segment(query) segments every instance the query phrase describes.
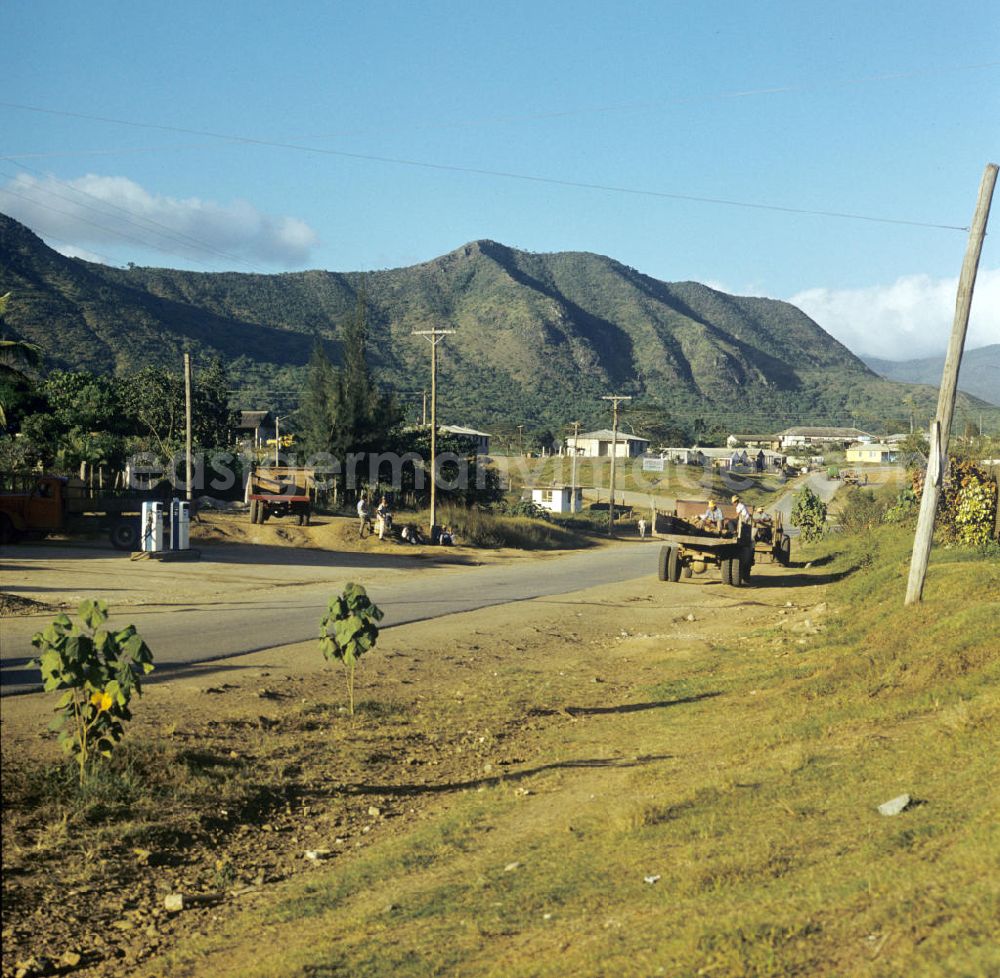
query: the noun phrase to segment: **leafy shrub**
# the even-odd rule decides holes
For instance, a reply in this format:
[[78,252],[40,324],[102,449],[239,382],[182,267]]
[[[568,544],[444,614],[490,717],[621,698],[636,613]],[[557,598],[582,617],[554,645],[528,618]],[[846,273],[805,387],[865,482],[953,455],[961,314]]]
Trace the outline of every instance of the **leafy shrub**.
[[62,613],[43,631],[33,635],[32,645],[41,652],[33,664],[41,670],[45,691],[66,690],[55,707],[57,716],[50,726],[59,731],[59,738],[65,752],[76,757],[81,785],[96,755],[110,757],[114,746],[124,737],[124,724],[131,719],[129,704],[133,693],[141,694],[140,677],[153,669],[151,652],[132,624],[115,633],[103,629],[108,617],[107,602],[84,599],[77,610],[83,621],[82,627]]
[[827,515],[827,505],[806,485],[795,497],[791,517],[791,523],[800,529],[803,539],[808,542],[818,539],[824,534]]
[[[951,456],[945,477],[937,517],[939,527],[946,538],[968,546],[980,546],[993,538],[997,511],[997,482],[972,461]],[[922,494],[925,471],[916,471],[913,477],[914,494],[918,497]]]
[[846,532],[860,533],[869,531],[883,522],[886,510],[886,503],[870,489],[853,488],[848,493],[841,509],[839,519],[842,529]]
[[375,646],[379,632],[378,623],[385,615],[368,597],[364,586],[349,582],[341,595],[330,599],[327,612],[320,622],[320,648],[327,660],[339,659],[348,669],[349,712],[354,715],[354,678],[356,662],[366,652]]
[[531,500],[522,499],[510,500],[505,499],[493,505],[492,511],[500,515],[530,518],[551,521],[550,512]]

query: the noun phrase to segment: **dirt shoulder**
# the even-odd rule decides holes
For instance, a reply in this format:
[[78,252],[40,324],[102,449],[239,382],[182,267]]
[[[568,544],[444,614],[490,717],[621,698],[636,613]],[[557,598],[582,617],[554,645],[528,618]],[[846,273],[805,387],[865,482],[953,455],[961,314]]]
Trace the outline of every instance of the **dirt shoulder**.
[[[45,730],[52,702],[39,694],[2,700],[5,793],[3,975],[53,974],[59,966],[82,975],[121,975],[194,935],[209,935],[249,907],[267,905],[288,884],[442,818],[457,797],[502,783],[535,791],[533,779],[583,751],[596,762],[588,778],[616,777],[613,767],[655,749],[637,744],[627,721],[664,659],[696,657],[755,628],[806,618],[823,591],[800,574],[794,591],[765,586],[739,591],[709,581],[667,586],[651,579],[483,610],[385,630],[376,649],[358,668],[356,716],[348,717],[343,672],[327,667],[314,643],[278,648],[202,666],[148,687],[130,730],[132,787],[84,801],[59,798],[39,770],[39,762],[55,762],[59,750]],[[170,914],[163,898],[178,892],[219,902]],[[775,583],[779,568],[764,568],[760,584]]]

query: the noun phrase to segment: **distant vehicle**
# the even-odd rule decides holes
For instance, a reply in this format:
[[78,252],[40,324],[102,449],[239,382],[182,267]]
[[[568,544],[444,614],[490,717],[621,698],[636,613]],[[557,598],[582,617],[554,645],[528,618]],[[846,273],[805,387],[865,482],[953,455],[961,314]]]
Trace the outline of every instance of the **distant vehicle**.
[[738,587],[749,582],[753,567],[759,557],[787,564],[790,554],[790,541],[783,531],[780,515],[765,520],[745,522],[739,518],[734,505],[719,505],[723,518],[723,529],[721,534],[699,526],[694,520],[707,510],[708,500],[678,500],[674,513],[658,517],[657,528],[666,543],[661,549],[658,564],[659,580],[675,583],[681,578],[703,573],[710,567],[718,567],[723,584]]
[[165,497],[154,493],[131,490],[113,491],[94,490],[79,480],[50,475],[26,477],[7,477],[0,493],[0,543],[13,543],[25,535],[42,536],[53,533],[86,534],[105,534],[116,549],[135,550],[140,538],[140,514],[143,500]]
[[247,498],[251,523],[262,524],[272,517],[294,516],[300,526],[309,525],[315,494],[315,472],[311,469],[273,466],[256,468],[250,475]]

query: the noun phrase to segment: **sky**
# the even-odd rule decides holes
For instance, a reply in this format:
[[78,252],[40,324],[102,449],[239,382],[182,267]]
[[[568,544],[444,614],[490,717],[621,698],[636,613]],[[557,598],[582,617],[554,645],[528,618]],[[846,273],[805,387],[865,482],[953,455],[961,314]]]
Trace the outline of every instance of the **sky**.
[[[21,220],[62,253],[117,265],[141,264],[209,271],[365,270],[415,265],[483,237],[534,252],[583,251],[602,253],[665,281],[696,280],[731,293],[790,300],[858,354],[903,359],[942,353],[951,330],[957,284],[984,166],[1000,160],[1000,5],[980,0],[945,6],[936,0],[722,2],[550,0],[386,2],[133,1],[4,0],[5,53],[0,68],[0,211]],[[984,244],[967,347],[1000,343],[1000,233]]]

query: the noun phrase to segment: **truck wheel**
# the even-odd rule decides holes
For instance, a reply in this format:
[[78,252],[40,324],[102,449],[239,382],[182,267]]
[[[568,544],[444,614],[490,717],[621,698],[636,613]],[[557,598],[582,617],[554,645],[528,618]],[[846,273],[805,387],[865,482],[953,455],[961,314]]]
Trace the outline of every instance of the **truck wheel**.
[[301,527],[306,525],[307,521],[307,514],[303,512],[299,512],[297,515],[297,525]]
[[740,569],[740,577],[743,582],[749,582],[751,577],[752,568],[754,561],[754,557],[753,548],[743,548],[739,559]]
[[258,521],[258,517],[260,504],[258,500],[251,500],[250,502],[249,515],[251,524],[256,524]]
[[668,564],[671,548],[667,546],[663,546],[659,552],[658,561],[658,577],[660,581],[668,581]]
[[133,522],[120,522],[112,525],[109,536],[112,546],[119,550],[128,551],[134,551],[139,543],[139,527]]

